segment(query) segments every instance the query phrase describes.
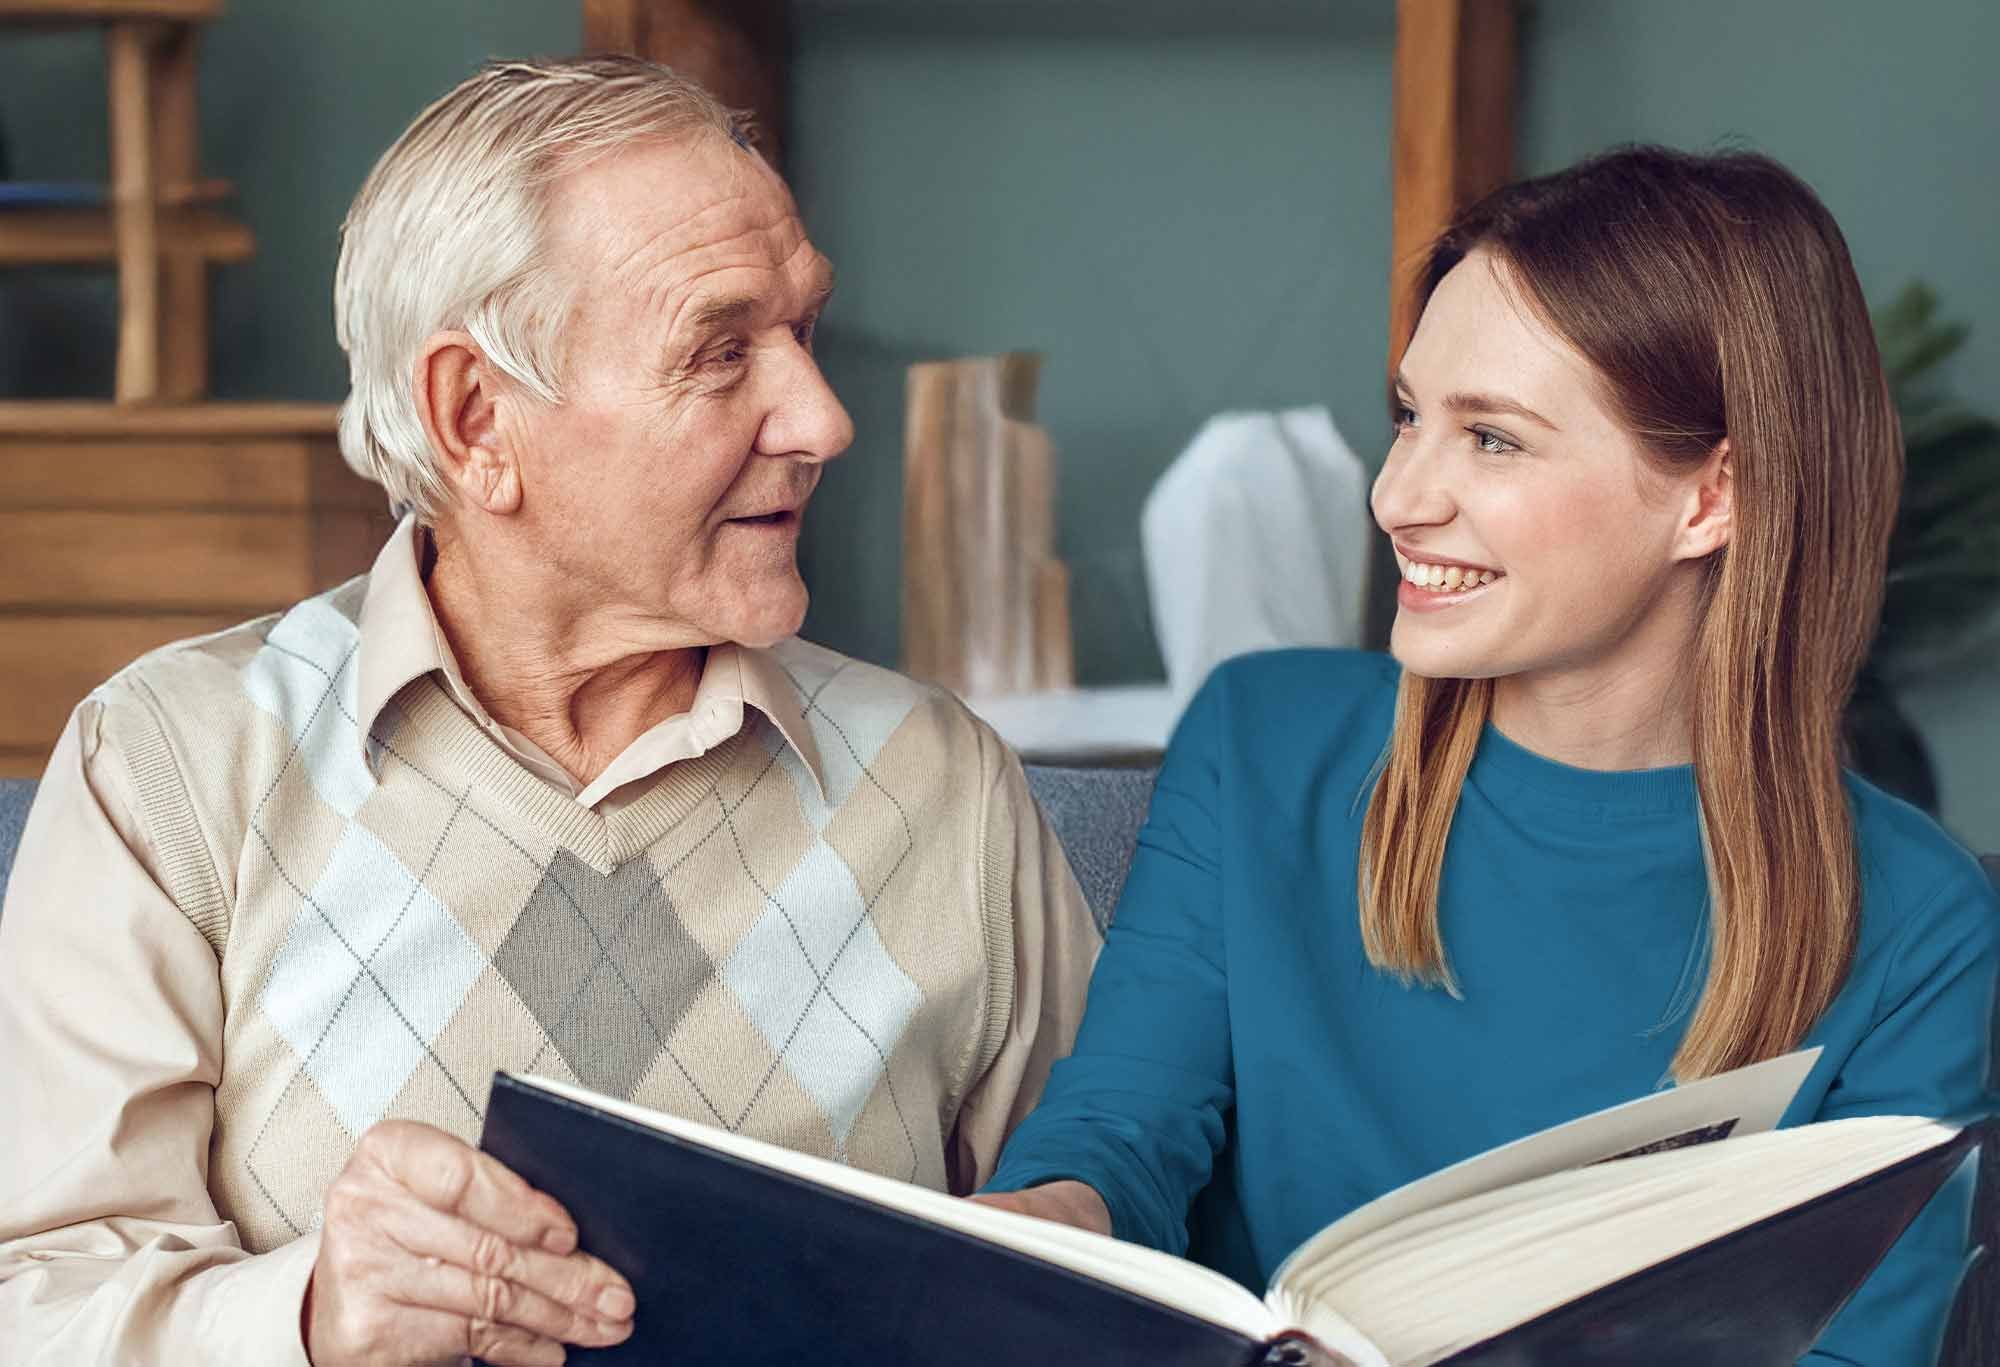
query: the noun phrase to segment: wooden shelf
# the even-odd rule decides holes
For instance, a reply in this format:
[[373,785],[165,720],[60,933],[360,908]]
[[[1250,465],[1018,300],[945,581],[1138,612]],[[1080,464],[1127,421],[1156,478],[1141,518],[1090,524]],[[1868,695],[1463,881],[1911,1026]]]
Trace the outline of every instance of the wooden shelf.
[[323,403],[118,404],[76,401],[0,401],[0,775],[38,772],[68,712],[90,688],[146,649],[284,606],[365,570],[393,526],[382,490],[350,472],[336,450],[337,408]]
[[0,22],[29,22],[54,24],[132,21],[189,22],[210,20],[219,16],[223,8],[222,0],[0,0]]
[[127,405],[85,400],[0,400],[0,441],[22,437],[64,439],[112,438],[301,436],[331,438],[337,433],[337,405],[299,402],[207,402],[183,404]]
[[[111,208],[79,209],[0,209],[0,266],[116,264],[119,246]],[[192,258],[211,263],[239,262],[253,255],[256,240],[248,227],[211,208],[163,209],[157,215],[157,239],[161,256]]]

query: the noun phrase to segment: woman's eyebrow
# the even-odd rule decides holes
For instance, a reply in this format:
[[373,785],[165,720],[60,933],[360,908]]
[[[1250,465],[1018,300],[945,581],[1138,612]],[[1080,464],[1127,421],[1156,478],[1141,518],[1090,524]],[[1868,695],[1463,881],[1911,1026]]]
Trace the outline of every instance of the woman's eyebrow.
[[1474,412],[1515,415],[1526,419],[1552,431],[1560,431],[1557,425],[1526,405],[1500,395],[1476,392],[1459,392],[1445,396],[1444,405],[1455,412]]
[[[1446,395],[1442,401],[1444,407],[1457,412],[1473,412],[1495,414],[1510,414],[1527,419],[1555,433],[1561,430],[1556,424],[1526,405],[1501,395],[1491,393],[1461,391]],[[1404,376],[1398,373],[1393,381],[1398,394],[1413,394],[1413,390]]]

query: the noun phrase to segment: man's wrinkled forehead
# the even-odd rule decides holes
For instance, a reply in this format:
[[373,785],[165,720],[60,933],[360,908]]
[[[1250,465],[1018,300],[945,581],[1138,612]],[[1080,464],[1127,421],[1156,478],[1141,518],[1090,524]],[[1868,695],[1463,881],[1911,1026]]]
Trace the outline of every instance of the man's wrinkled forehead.
[[761,270],[791,277],[810,272],[816,257],[784,183],[757,158],[721,138],[708,137],[683,145],[656,144],[630,148],[582,168],[556,183],[548,238],[554,263],[579,272],[584,292],[644,303],[653,311],[668,307],[722,272]]

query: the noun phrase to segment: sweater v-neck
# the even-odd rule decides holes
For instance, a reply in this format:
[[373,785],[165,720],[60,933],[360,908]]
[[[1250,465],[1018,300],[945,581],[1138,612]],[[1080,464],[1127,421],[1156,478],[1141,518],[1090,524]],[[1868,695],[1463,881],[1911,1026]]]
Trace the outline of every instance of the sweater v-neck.
[[453,702],[435,676],[425,676],[404,689],[395,702],[405,715],[408,732],[426,737],[426,744],[457,772],[468,794],[477,793],[527,821],[599,874],[607,874],[659,840],[707,798],[744,743],[745,728],[699,756],[675,762],[633,786],[644,790],[608,813],[575,800],[523,767]]

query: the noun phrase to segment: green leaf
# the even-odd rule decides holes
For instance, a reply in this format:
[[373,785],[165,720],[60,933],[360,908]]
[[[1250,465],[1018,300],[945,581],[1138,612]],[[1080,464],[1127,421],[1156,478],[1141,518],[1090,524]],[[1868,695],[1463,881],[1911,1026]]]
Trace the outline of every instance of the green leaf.
[[1993,620],[2000,607],[2000,423],[1933,392],[1927,384],[1939,364],[1962,346],[1970,330],[1964,323],[1939,321],[1937,296],[1923,283],[1915,281],[1876,313],[1875,323],[1884,366],[1904,430],[1906,477],[1891,541],[1881,625],[1866,668],[1884,677],[1904,672],[1919,656],[1948,648]]

